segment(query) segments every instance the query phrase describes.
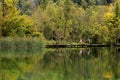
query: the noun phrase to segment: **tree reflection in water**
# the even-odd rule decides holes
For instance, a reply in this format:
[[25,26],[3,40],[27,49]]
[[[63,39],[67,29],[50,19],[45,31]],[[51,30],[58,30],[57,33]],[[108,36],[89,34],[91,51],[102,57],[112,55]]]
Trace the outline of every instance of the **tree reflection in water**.
[[[119,80],[120,78],[120,68],[119,70],[120,64],[120,48],[83,48],[77,49],[63,48],[65,49],[59,48],[61,49],[46,49],[43,53],[45,54],[36,54],[38,55],[33,54],[29,54],[29,56],[16,56],[12,57],[11,58],[12,54],[8,56],[8,55],[2,53],[0,57],[1,61],[0,62],[1,66],[0,66],[0,80],[99,80]],[[2,75],[3,73],[3,76],[1,76]]]

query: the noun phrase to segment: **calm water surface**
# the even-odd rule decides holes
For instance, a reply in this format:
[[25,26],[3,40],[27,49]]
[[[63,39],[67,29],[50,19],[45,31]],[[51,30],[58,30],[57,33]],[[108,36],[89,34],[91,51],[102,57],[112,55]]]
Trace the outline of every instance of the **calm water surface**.
[[35,52],[27,51],[1,51],[0,54],[0,80],[120,80],[120,48],[83,48],[75,49],[66,48],[62,49],[45,49],[42,51]]

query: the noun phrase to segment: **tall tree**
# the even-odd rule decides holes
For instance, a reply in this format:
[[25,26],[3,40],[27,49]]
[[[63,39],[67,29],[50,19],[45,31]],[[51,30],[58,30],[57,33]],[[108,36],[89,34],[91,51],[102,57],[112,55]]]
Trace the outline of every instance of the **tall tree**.
[[109,16],[107,20],[108,28],[109,26],[110,35],[111,43],[116,43],[118,38],[120,38],[119,33],[120,35],[120,2],[118,1],[116,1],[113,7],[113,4],[112,7],[112,12],[111,10],[112,15],[107,14],[109,15]]
[[2,3],[0,1],[0,38],[2,35],[2,29],[3,17],[2,7]]
[[117,40],[120,39],[120,36],[117,35],[120,35],[120,1],[118,1],[120,0],[116,1],[114,11],[115,17],[113,19],[114,23],[113,21],[113,25],[115,29],[115,32],[114,30],[115,33],[115,41],[118,42]]
[[33,12],[35,7],[37,6],[35,5],[37,5],[35,0],[19,0],[17,6],[18,4],[18,8],[21,12],[21,14],[32,15]]

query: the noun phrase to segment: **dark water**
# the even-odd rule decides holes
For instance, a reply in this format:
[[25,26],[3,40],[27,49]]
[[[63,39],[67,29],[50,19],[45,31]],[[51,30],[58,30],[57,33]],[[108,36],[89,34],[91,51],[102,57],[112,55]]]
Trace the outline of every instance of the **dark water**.
[[0,80],[120,80],[120,48],[85,48],[75,49],[65,48],[63,49],[45,49],[42,51],[33,53],[28,51],[24,52],[21,51],[17,52],[8,51],[8,52],[1,51],[0,56]]

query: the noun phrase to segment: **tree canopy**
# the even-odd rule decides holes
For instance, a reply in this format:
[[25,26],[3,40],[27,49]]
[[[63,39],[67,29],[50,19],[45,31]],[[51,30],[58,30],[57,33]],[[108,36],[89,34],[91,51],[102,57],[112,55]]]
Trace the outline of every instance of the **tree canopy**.
[[45,37],[46,40],[62,41],[67,42],[65,41],[72,42],[79,42],[80,38],[82,38],[85,43],[88,38],[91,39],[91,43],[115,43],[120,37],[120,36],[117,35],[120,34],[120,1],[110,0],[0,0],[0,37],[5,37],[9,36],[16,37],[41,37],[39,36]]

